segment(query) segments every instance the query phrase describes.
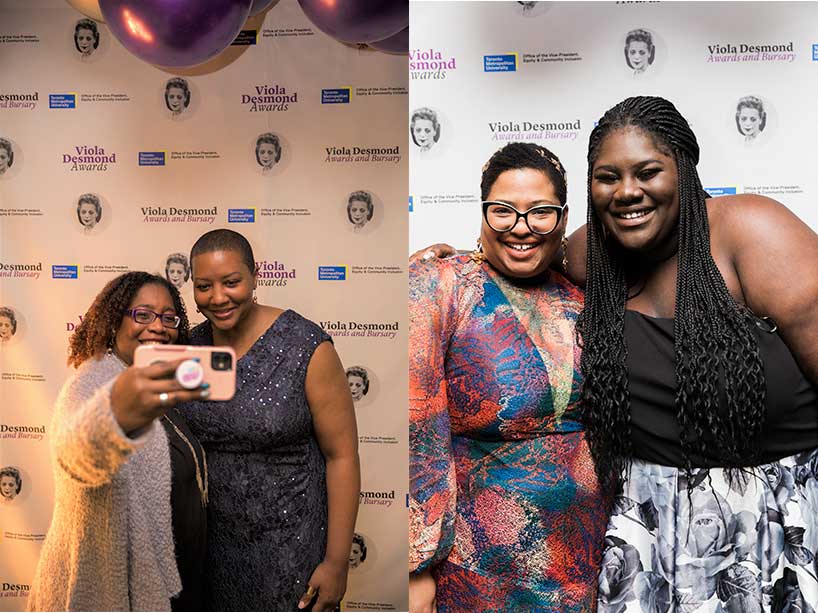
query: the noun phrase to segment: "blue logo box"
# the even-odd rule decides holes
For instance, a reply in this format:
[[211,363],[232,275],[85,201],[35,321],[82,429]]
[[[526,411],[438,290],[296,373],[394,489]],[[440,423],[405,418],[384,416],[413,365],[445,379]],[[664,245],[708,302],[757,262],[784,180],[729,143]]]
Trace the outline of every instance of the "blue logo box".
[[166,162],[166,152],[162,151],[157,151],[153,152],[147,151],[146,152],[140,151],[138,154],[138,166],[165,166]]
[[814,61],[818,61],[818,44],[813,44],[812,47],[812,60]]
[[228,223],[255,223],[255,208],[245,208],[243,209],[228,209]]
[[57,279],[78,279],[78,265],[52,265],[52,278]]
[[737,192],[736,187],[709,187],[704,190],[712,197],[716,197],[726,195],[735,195]]
[[248,46],[257,44],[257,30],[241,30],[234,40],[231,44],[231,46]]
[[67,93],[63,94],[49,94],[49,108],[56,109],[72,109],[76,108],[76,94],[72,93]]
[[504,54],[502,55],[486,55],[483,57],[484,65],[484,72],[516,72],[517,64],[517,58],[516,54]]
[[332,89],[322,89],[321,96],[321,104],[346,104],[350,103],[351,93],[351,88],[334,88]]
[[346,280],[346,276],[347,266],[318,266],[318,280],[337,281],[341,281]]
[[413,212],[414,208],[413,201],[413,197],[411,194],[408,198],[408,209],[410,213]]

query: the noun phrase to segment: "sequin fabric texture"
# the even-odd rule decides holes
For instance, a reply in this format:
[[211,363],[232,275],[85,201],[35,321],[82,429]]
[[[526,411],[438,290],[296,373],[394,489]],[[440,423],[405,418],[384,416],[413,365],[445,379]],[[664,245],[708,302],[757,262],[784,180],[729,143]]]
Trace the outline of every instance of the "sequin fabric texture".
[[438,611],[507,611],[511,610],[576,612],[593,610],[608,507],[601,495],[578,417],[581,379],[574,327],[582,304],[582,293],[556,272],[546,284],[534,285],[508,280],[485,264],[477,264],[465,256],[413,263],[410,273],[410,573],[430,568],[437,580]]
[[[313,432],[311,415],[304,389],[307,367],[316,347],[331,338],[317,325],[289,309],[282,314],[237,363],[237,394],[228,402],[193,402],[178,407],[207,452],[209,475],[208,553],[205,568],[206,609],[220,611],[294,610],[313,570],[323,560],[326,544],[327,508],[325,462]],[[192,330],[192,343],[202,345],[213,344],[210,324],[206,322]]]

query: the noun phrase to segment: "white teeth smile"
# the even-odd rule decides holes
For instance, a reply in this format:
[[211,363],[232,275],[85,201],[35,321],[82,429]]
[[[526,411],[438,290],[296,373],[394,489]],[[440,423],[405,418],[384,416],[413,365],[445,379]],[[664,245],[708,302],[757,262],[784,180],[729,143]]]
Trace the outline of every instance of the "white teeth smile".
[[615,216],[623,219],[635,219],[646,215],[652,211],[650,210],[641,210],[637,211],[622,213],[615,214]]
[[506,245],[517,251],[526,251],[531,249],[535,247],[535,245],[531,244],[514,244],[506,243]]

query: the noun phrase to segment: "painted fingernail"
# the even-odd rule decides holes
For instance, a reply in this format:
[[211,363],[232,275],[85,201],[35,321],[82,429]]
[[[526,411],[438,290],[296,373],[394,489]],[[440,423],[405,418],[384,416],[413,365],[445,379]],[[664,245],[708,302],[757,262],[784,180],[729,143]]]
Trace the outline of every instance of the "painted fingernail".
[[436,257],[436,256],[435,252],[431,250],[428,250],[423,254],[422,259],[424,260],[428,260]]
[[206,382],[203,382],[200,387],[204,390],[209,388],[210,386],[210,384]]
[[205,399],[209,397],[211,394],[210,390],[205,389],[200,393],[200,397]]

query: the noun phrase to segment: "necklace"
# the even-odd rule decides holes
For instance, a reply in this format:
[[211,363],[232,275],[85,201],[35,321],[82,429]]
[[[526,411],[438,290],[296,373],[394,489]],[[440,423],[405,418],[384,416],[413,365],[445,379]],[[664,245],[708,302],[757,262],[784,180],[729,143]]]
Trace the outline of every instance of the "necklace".
[[197,484],[199,489],[202,507],[206,507],[208,502],[208,478],[206,454],[204,448],[201,448],[202,454],[204,476],[200,469],[200,465],[192,443],[169,417],[166,414],[161,417],[166,420],[174,429],[177,434],[187,445],[194,460]]

